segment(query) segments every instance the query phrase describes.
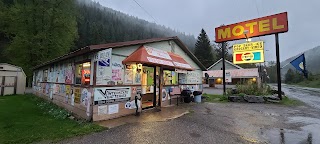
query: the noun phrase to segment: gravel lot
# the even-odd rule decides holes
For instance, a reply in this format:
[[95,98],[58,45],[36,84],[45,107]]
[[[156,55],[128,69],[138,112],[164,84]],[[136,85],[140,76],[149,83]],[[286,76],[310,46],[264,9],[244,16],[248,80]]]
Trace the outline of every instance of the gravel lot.
[[[209,144],[218,143],[232,144],[235,143],[272,143],[276,144],[283,143],[290,144],[311,143],[316,144],[320,143],[320,110],[307,103],[302,106],[290,107],[274,104],[259,104],[237,103],[204,103],[200,104],[193,104],[189,106],[190,113],[179,118],[163,122],[151,122],[127,124],[98,133],[69,139],[59,143],[130,143],[134,144],[155,143],[211,143]],[[300,94],[296,91],[295,96]]]

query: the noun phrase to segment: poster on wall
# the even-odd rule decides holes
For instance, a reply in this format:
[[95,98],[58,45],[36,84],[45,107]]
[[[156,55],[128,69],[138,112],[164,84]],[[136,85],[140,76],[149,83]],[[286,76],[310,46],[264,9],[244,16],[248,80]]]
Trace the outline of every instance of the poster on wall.
[[108,105],[108,114],[114,114],[119,112],[119,104],[111,104],[113,105]]
[[69,95],[70,93],[70,89],[71,89],[70,85],[66,85],[65,87],[66,95]]
[[198,73],[200,72],[192,71],[190,72],[188,72],[187,75],[187,84],[201,84],[202,83],[202,79],[200,74]]
[[[167,97],[169,97],[168,91],[165,88],[162,89],[162,101],[164,101],[167,100]],[[168,99],[169,99],[169,98]]]
[[98,106],[98,115],[103,115],[108,114],[108,105],[101,105],[103,106]]
[[225,72],[225,82],[232,82],[232,80],[231,73],[229,72]]
[[94,91],[94,101],[107,100],[115,99],[126,98],[130,98],[131,96],[131,87],[104,87],[100,88],[95,88]]
[[60,89],[59,93],[64,94],[65,92],[65,85],[64,84],[60,84]]
[[114,81],[116,85],[122,85],[123,83],[123,65],[120,60],[119,62],[117,59],[113,59],[112,66],[112,81]]
[[74,106],[75,95],[73,91],[73,88],[70,89],[71,99],[71,105]]
[[127,68],[125,71],[125,83],[128,84],[132,84],[133,82],[133,72],[131,68]]
[[73,64],[72,63],[68,63],[66,68],[65,71],[65,83],[68,84],[72,84],[73,82],[74,73],[73,72]]
[[134,80],[134,84],[141,84],[142,71],[141,70],[137,70],[137,72],[135,72]]
[[85,106],[86,106],[86,112],[87,116],[90,116],[90,108],[91,98],[91,94],[90,90],[89,90],[85,88],[83,88],[81,94],[81,104]]
[[[128,109],[136,109],[137,108],[136,105],[135,100],[131,100],[133,101],[129,101],[125,104],[125,108]],[[138,107],[141,107],[141,101],[139,100],[137,100],[137,103]]]
[[53,99],[53,84],[49,84],[49,98],[52,99]]
[[115,83],[113,82],[109,82],[112,81],[111,74],[112,73],[111,62],[112,49],[110,47],[109,49],[103,50],[98,52],[97,57],[97,63],[96,80],[96,85],[111,85]]
[[81,95],[80,88],[75,88],[74,95],[74,102],[76,103],[80,103],[80,97]]

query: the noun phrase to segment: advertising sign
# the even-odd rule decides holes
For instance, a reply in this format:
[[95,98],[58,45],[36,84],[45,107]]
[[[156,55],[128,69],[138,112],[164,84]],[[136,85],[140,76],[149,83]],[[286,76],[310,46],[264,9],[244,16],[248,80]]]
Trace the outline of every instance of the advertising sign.
[[257,63],[264,62],[264,46],[263,41],[257,41],[259,42],[254,42],[239,44],[233,45],[233,63],[236,64],[253,63]]
[[174,64],[170,61],[159,59],[151,57],[147,57],[147,59],[149,62],[158,64],[170,66],[174,66]]
[[94,91],[94,101],[109,100],[113,99],[130,98],[131,96],[131,87],[102,87],[100,88],[95,88]]
[[285,13],[281,13],[264,17],[259,18],[242,22],[239,23],[222,26],[215,28],[215,42],[220,43],[218,42],[223,42],[233,40],[243,39],[247,37],[244,34],[245,31],[248,31],[247,36],[248,37],[254,37],[273,34],[278,33],[283,33],[288,31],[288,25],[287,12],[283,12]]
[[171,60],[171,58],[168,53],[168,52],[158,49],[153,48],[148,46],[144,46],[146,50],[149,55],[162,58],[166,59]]
[[113,80],[112,79],[110,75],[112,74],[111,61],[112,50],[110,47],[109,49],[103,50],[98,52],[97,59],[98,62],[97,63],[96,80],[96,84],[99,85],[107,85],[109,81]]
[[225,75],[225,82],[232,82],[231,72],[230,74],[230,72],[226,72]]

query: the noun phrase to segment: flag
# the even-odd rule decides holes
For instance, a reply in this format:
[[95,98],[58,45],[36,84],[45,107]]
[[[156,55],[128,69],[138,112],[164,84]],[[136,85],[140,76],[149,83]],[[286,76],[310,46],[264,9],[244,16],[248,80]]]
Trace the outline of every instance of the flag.
[[296,69],[297,70],[303,73],[306,78],[308,77],[306,66],[305,57],[303,53],[302,55],[301,55],[292,61],[290,62]]

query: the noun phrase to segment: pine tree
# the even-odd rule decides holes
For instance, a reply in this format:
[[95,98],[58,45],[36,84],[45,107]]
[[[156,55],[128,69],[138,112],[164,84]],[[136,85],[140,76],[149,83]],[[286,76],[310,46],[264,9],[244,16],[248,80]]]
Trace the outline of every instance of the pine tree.
[[224,56],[225,54],[225,59],[229,61],[232,61],[232,54],[229,54],[229,50],[231,47],[228,42],[221,42],[223,43],[219,43],[212,46],[214,46],[214,51],[216,52],[216,56],[218,59],[222,58],[222,45],[224,44],[226,47],[225,52]]
[[198,39],[195,45],[195,55],[205,67],[209,67],[211,65],[215,62],[215,56],[212,51],[212,47],[211,46],[210,41],[204,29],[202,29],[200,35],[199,33]]

